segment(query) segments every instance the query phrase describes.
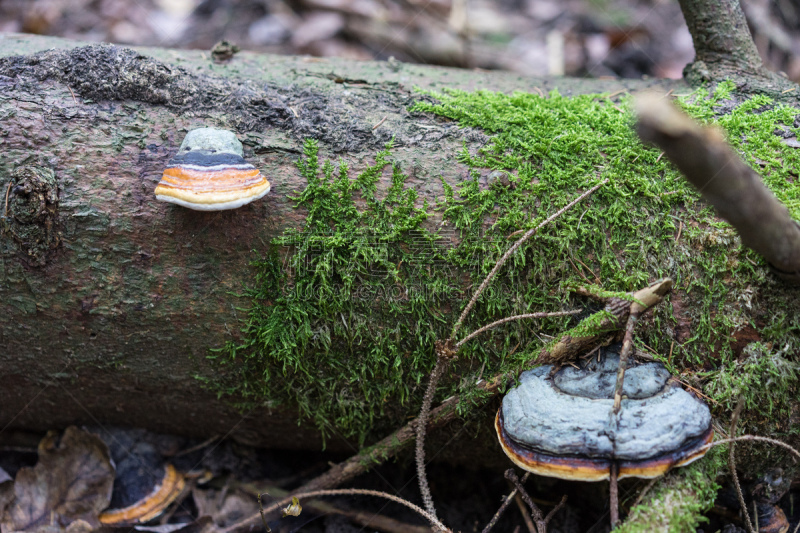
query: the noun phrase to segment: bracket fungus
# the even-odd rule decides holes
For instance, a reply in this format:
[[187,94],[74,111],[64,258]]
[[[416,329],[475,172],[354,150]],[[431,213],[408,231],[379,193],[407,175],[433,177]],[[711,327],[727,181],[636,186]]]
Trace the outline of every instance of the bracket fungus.
[[583,361],[579,368],[567,366],[555,371],[550,364],[522,373],[519,385],[506,395],[496,417],[495,425],[502,449],[516,465],[535,474],[564,479],[594,481],[609,479],[611,467],[617,465],[620,479],[627,477],[655,478],[673,467],[686,465],[703,456],[706,450],[703,446],[713,439],[710,411],[706,404],[678,384],[660,362],[630,365],[625,374],[622,409],[618,415],[612,414],[613,398],[619,355],[614,349],[606,349],[605,355]]
[[215,211],[238,208],[262,197],[270,191],[270,184],[255,167],[244,160],[242,145],[233,132],[209,128],[190,130],[183,141],[177,154],[170,160],[154,193],[158,200],[174,203],[194,210]]

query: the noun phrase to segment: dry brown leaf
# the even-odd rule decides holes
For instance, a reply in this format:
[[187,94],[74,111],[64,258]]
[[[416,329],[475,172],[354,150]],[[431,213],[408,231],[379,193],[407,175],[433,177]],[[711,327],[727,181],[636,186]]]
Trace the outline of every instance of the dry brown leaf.
[[[114,469],[111,463],[108,449],[99,437],[75,427],[68,427],[59,443],[55,432],[50,432],[39,444],[39,458],[36,466],[23,468],[17,473],[14,485],[14,500],[0,524],[3,532],[24,530],[29,531],[43,528],[63,528],[79,520],[91,526],[98,524],[97,515],[109,505],[114,477]],[[83,531],[84,523],[75,524],[75,531]]]
[[237,491],[219,491],[211,489],[202,489],[194,488],[192,493],[198,512],[198,516],[210,516],[215,524],[222,527],[229,525],[258,512],[258,507],[254,497],[248,494]]

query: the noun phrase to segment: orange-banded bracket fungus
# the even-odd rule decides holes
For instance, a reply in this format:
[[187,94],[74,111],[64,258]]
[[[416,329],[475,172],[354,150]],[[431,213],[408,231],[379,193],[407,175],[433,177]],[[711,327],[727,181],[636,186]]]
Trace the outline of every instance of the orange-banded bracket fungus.
[[174,203],[194,210],[209,211],[217,211],[237,208],[260,198],[269,192],[270,184],[255,167],[244,160],[242,144],[231,131],[209,128],[190,130],[183,141],[177,154],[170,160],[154,193],[158,200]]
[[615,349],[608,348],[598,359],[592,358],[581,363],[579,368],[566,366],[554,372],[552,366],[547,365],[522,373],[518,386],[506,394],[496,417],[495,425],[501,446],[512,461],[522,468],[539,475],[575,480],[594,481],[609,479],[612,465],[617,464],[620,479],[627,477],[655,478],[675,466],[683,466],[703,456],[706,450],[702,447],[713,439],[709,407],[677,383],[661,363],[629,364],[625,374],[622,407],[618,416],[612,413],[613,399],[619,355]]

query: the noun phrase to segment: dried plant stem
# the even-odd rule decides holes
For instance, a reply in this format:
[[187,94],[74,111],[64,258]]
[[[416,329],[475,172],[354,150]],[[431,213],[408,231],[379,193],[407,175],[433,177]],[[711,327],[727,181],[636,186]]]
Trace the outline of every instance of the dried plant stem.
[[[749,533],[754,533],[752,524],[738,478],[735,461],[735,440],[730,443],[729,452],[729,467],[736,491],[740,506],[744,515],[744,521]],[[744,401],[743,395],[740,395],[731,419],[731,426],[728,434],[735,438],[736,426],[743,407]]]
[[632,300],[620,298],[612,298],[608,300],[599,322],[596,321],[598,314],[593,315],[587,319],[593,323],[592,329],[598,333],[587,335],[583,333],[579,336],[573,335],[573,331],[582,331],[581,323],[576,328],[565,333],[554,342],[549,344],[542,349],[536,362],[546,364],[562,364],[588,352],[602,344],[622,327],[630,313],[641,315],[648,309],[660,303],[673,287],[672,279],[665,278],[631,294]]
[[718,440],[703,446],[699,449],[708,449],[719,445],[732,443],[734,442],[753,441],[770,443],[788,450],[796,457],[795,461],[800,459],[800,451],[796,449],[788,444],[778,440],[767,437],[763,437],[754,435],[745,435],[738,437]]
[[438,532],[453,533],[447,527],[434,516],[430,515],[427,511],[404,499],[384,492],[365,489],[349,489],[320,490],[293,494],[278,501],[265,508],[260,514],[235,523],[220,530],[223,533],[231,533],[239,529],[250,525],[254,518],[263,517],[291,503],[293,497],[300,499],[314,498],[324,496],[356,495],[371,496],[387,499],[405,506],[422,516],[430,522],[434,529]]
[[8,211],[8,207],[9,195],[12,184],[12,182],[9,182],[6,190],[5,199],[5,206],[3,218],[7,218]]
[[495,327],[511,321],[534,318],[557,317],[579,314],[583,310],[578,309],[569,311],[530,313],[530,314],[517,315],[504,318],[491,323],[471,333],[463,339],[459,341],[455,344],[455,348],[457,349],[470,340],[480,334]]
[[454,339],[463,322],[476,303],[481,294],[493,279],[499,270],[513,253],[527,240],[539,230],[560,216],[609,181],[606,179],[597,184],[585,192],[558,211],[546,219],[536,227],[529,230],[519,239],[512,246],[498,261],[493,268],[480,285],[455,324],[450,337]]
[[[655,143],[679,169],[686,178],[715,209],[718,214],[735,228],[743,243],[764,257],[779,276],[790,282],[800,283],[800,226],[793,220],[789,211],[764,184],[762,178],[742,160],[718,129],[703,127],[665,99],[654,95],[644,95],[637,100],[636,107],[638,117],[637,130],[643,140]],[[716,1],[714,5],[724,5]]]
[[[489,533],[492,528],[496,525],[502,515],[511,503],[515,499],[517,492],[515,487],[511,492],[506,498],[503,502],[498,510],[487,525],[482,531],[482,533]],[[523,475],[522,482],[524,483],[528,478],[531,473],[527,472]]]
[[545,517],[539,508],[534,502],[522,485],[527,478],[527,474],[524,476],[522,482],[517,476],[513,469],[508,469],[505,473],[505,477],[514,484],[518,493],[529,507],[533,516],[538,533],[547,533],[548,524],[557,511],[561,509],[565,504],[568,496],[564,495],[558,505]]
[[[307,509],[319,515],[327,515],[336,514],[347,518],[354,523],[369,529],[387,533],[431,533],[430,526],[408,524],[375,512],[350,508],[344,509],[330,503],[317,500],[303,501],[303,510]],[[266,485],[262,482],[252,482],[239,485],[243,490],[250,494],[257,496],[259,501],[259,508],[263,511],[261,504],[261,497],[267,494],[273,498],[269,501],[289,495],[289,491],[269,484]],[[266,519],[262,516],[262,521],[267,532],[270,528],[266,523]]]
[[418,481],[422,497],[426,510],[431,516],[436,517],[436,512],[429,486],[425,466],[425,452],[424,448],[426,429],[431,407],[437,384],[445,368],[443,357],[437,355],[437,361],[430,375],[428,385],[425,392],[420,413],[417,419],[416,428],[416,434],[415,455]]
[[665,472],[662,476],[656,477],[650,480],[647,485],[643,488],[632,505],[631,504],[631,508],[633,508],[640,504],[644,497],[655,484],[658,481],[668,472]]
[[567,501],[568,497],[565,493],[560,501],[548,514],[544,519],[546,524],[549,524],[553,517],[560,509],[564,507]]
[[620,352],[617,376],[614,394],[613,414],[617,415],[621,408],[621,404],[624,381],[624,377],[629,357],[632,351],[633,343],[634,329],[640,315],[632,309],[627,320],[622,349]]
[[514,499],[519,509],[529,533],[537,533],[536,527],[524,502],[521,497],[519,493],[517,493]]
[[610,520],[612,529],[616,526],[619,521],[619,509],[618,486],[618,464],[612,461],[610,471],[609,495],[610,509]]

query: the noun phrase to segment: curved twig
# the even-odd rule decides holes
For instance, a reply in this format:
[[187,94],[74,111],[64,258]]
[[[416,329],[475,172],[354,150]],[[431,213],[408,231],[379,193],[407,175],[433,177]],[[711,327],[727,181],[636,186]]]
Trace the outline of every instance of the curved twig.
[[525,314],[512,316],[501,319],[484,326],[473,332],[455,344],[456,349],[460,348],[465,343],[480,334],[492,328],[511,321],[525,319],[533,318],[556,317],[574,315],[584,311],[580,309],[548,313],[544,312]]
[[584,199],[608,182],[607,178],[602,181],[583,193],[564,207],[543,221],[536,227],[529,230],[519,239],[512,246],[500,259],[483,281],[463,311],[453,328],[450,338],[455,338],[456,334],[467,316],[474,306],[477,300],[485,289],[495,276],[499,270],[511,255],[527,240],[539,230],[560,216],[565,212]]
[[[427,519],[438,532],[451,533],[453,532],[434,516],[418,506],[402,498],[380,491],[350,488],[348,489],[340,489],[320,490],[293,494],[278,501],[263,509],[263,516],[280,509],[292,502],[292,498],[314,498],[324,496],[357,495],[362,495],[378,497],[390,500],[405,506]],[[237,529],[252,525],[260,515],[255,515],[246,518],[220,530],[223,533],[231,533]]]

